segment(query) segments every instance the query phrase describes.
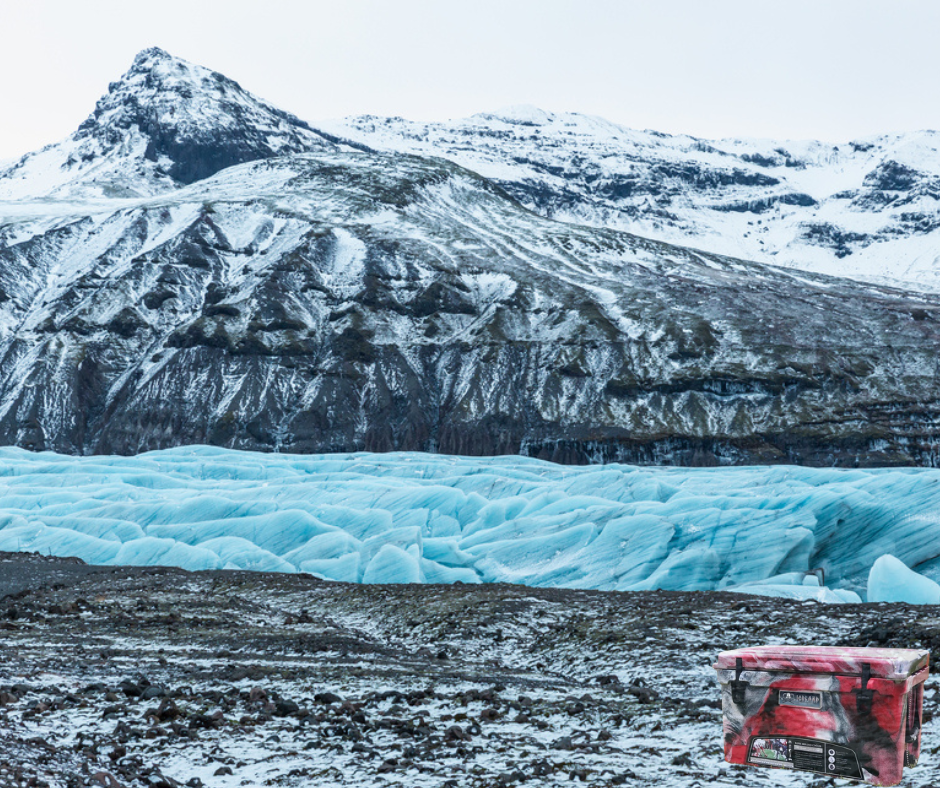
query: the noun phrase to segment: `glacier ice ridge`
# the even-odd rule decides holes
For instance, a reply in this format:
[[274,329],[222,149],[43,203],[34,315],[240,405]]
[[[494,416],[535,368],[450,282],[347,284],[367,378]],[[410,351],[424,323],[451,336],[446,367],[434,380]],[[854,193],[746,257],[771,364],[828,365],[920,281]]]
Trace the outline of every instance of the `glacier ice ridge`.
[[[190,570],[237,569],[309,573],[330,580],[358,583],[507,583],[602,590],[728,590],[831,602],[857,602],[865,595],[905,600],[905,587],[924,588],[923,578],[940,581],[940,470],[915,468],[850,470],[778,466],[693,469],[614,465],[565,466],[518,456],[475,458],[415,453],[302,455],[262,454],[195,445],[131,456],[82,457],[0,448],[0,550],[74,556],[98,565],[172,565]],[[870,569],[887,553],[870,579]]]

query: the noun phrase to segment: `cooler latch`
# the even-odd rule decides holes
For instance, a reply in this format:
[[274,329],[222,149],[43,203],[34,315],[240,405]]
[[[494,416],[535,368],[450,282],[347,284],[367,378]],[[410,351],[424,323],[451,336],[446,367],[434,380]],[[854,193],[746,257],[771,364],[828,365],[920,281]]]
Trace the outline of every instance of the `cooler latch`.
[[741,681],[740,677],[743,670],[743,661],[741,657],[736,658],[735,673],[735,679],[729,682],[731,689],[731,694],[733,702],[737,705],[742,706],[745,702],[745,692],[749,682]]
[[867,715],[871,713],[873,697],[873,690],[867,688],[867,684],[870,678],[870,663],[862,663],[861,684],[860,689],[853,690],[856,695],[856,705],[858,713]]

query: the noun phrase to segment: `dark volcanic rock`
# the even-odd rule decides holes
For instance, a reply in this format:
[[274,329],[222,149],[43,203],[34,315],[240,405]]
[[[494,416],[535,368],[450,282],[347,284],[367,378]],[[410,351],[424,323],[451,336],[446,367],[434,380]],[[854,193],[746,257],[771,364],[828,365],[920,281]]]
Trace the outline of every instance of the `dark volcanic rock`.
[[[373,788],[389,782],[467,788],[500,785],[645,785],[773,788],[781,782],[777,771],[731,767],[722,760],[720,694],[710,667],[718,651],[753,644],[756,631],[766,640],[938,649],[937,607],[881,604],[834,605],[715,592],[603,592],[513,586],[377,586],[328,583],[303,575],[230,571],[189,573],[175,569],[112,567],[107,575],[73,578],[70,595],[89,600],[79,638],[70,618],[41,621],[38,615],[60,595],[63,561],[33,561],[35,586],[16,603],[32,628],[2,633],[6,674],[32,676],[30,686],[0,684],[0,785],[111,785],[104,773],[122,785],[223,786],[238,783],[284,785],[323,783]],[[127,665],[147,666],[149,686],[173,688],[159,703],[111,702],[102,690],[124,681]],[[296,629],[271,613],[309,609],[308,629],[324,640],[357,644],[348,652],[333,648],[299,657]],[[924,742],[936,739],[940,696],[931,677],[924,693]],[[937,786],[938,765],[926,754],[905,780],[913,788]],[[269,680],[253,688],[225,673],[234,652],[240,664]],[[447,663],[414,655],[419,643],[446,642],[453,655]],[[120,646],[125,660],[106,662],[89,659],[89,642],[102,649]],[[179,629],[162,625],[169,609],[179,612]],[[498,621],[506,636],[497,642],[486,633]],[[128,637],[128,614],[135,614],[134,637]],[[301,697],[314,711],[293,708]]]

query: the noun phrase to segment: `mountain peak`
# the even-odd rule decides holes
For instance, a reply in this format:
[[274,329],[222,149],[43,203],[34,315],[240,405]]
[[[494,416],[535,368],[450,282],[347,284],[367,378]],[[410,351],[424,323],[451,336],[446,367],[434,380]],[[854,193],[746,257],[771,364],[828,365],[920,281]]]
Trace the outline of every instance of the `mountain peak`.
[[221,74],[172,55],[156,46],[142,50],[136,55],[129,69],[116,81],[109,84],[107,93],[98,100],[94,113],[82,126],[105,123],[121,125],[131,115],[137,114],[142,110],[160,109],[162,123],[176,124],[188,116],[209,114],[209,119],[225,110],[217,105],[225,100],[264,104],[243,90],[238,84]]
[[[204,179],[229,166],[280,155],[336,148],[335,144],[300,119],[261,100],[224,75],[172,55],[157,46],[139,51],[130,67],[98,101],[93,112],[67,140],[27,156],[0,175],[0,195],[9,198],[97,193],[108,196],[135,196],[153,194]],[[29,181],[41,184],[42,192],[30,190]]]
[[132,68],[143,69],[149,68],[152,64],[163,61],[171,61],[179,59],[158,47],[149,47],[138,52],[133,61]]
[[228,166],[280,154],[301,152],[331,146],[303,121],[262,101],[222,74],[173,56],[155,46],[139,53],[130,68],[99,101],[93,114],[80,128],[80,132],[118,145],[126,151],[129,138],[144,137],[143,157],[156,165],[176,182],[186,184],[205,178]]
[[108,91],[99,101],[96,108],[96,114],[102,106],[115,103],[114,98],[108,99],[116,94],[118,102],[122,101],[128,93],[147,93],[151,99],[154,93],[166,91],[179,93],[182,86],[187,86],[190,93],[206,80],[232,82],[222,75],[173,55],[158,47],[151,47],[140,51],[134,58],[130,67],[118,80],[109,84]]

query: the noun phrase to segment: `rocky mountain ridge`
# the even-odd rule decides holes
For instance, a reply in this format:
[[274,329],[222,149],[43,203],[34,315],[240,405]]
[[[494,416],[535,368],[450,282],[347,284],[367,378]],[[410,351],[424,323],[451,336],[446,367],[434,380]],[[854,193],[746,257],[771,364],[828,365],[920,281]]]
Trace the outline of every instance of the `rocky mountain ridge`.
[[711,140],[630,129],[597,117],[573,113],[551,113],[532,107],[514,107],[453,121],[425,123],[369,115],[318,124],[321,128],[379,149],[445,157],[495,181],[528,208],[551,218],[625,230],[647,237],[781,266],[936,292],[940,289],[940,133],[932,131],[880,135],[841,144],[763,140]]
[[[25,158],[0,175],[0,443],[77,453],[128,453],[194,442],[269,451],[421,450],[466,454],[522,453],[565,462],[618,461],[692,464],[786,462],[826,465],[937,464],[940,297],[761,265],[605,229],[552,221],[528,210],[499,182],[442,159],[375,151],[330,129],[320,133],[211,72],[148,49],[72,138]],[[93,155],[69,165],[70,152],[87,149]]]

